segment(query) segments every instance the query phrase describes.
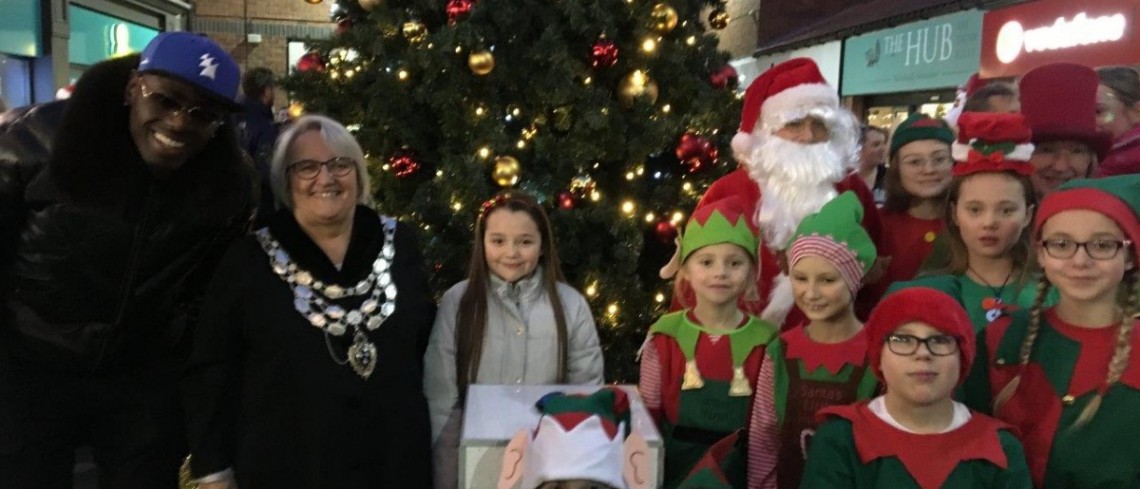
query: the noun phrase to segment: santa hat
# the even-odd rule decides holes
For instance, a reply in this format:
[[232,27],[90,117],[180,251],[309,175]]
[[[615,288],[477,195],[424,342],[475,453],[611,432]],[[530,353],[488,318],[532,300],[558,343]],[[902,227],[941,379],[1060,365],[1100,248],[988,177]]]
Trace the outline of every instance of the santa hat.
[[1021,111],[1032,130],[1034,144],[1053,141],[1074,140],[1086,144],[1103,161],[1107,155],[1112,143],[1111,135],[1096,126],[1096,94],[1100,79],[1094,70],[1086,66],[1070,63],[1055,63],[1039,67],[1024,75],[1019,84]]
[[962,176],[980,172],[992,172],[1011,171],[1024,176],[1031,175],[1034,170],[1029,161],[1035,148],[1030,142],[1032,133],[1022,114],[966,112],[960,117],[958,138],[952,145],[953,158],[959,163],[953,167],[954,176]]
[[758,232],[750,216],[746,215],[744,206],[738,197],[732,196],[702,206],[695,211],[685,229],[680,241],[680,264],[684,262],[694,251],[706,246],[724,243],[736,244],[746,250],[755,260],[758,246]]
[[64,100],[70,98],[74,92],[75,88],[75,84],[71,83],[58,89],[55,95],[56,100]]
[[986,85],[986,82],[980,78],[979,74],[975,72],[968,78],[964,84],[959,86],[956,94],[954,106],[949,110],[944,119],[950,126],[956,126],[960,117],[963,112],[965,104],[968,98],[981,88]]
[[854,193],[847,191],[825,204],[819,212],[805,217],[796,230],[788,245],[789,269],[806,256],[815,256],[825,259],[838,269],[853,295],[859,290],[864,276],[869,271],[877,256],[875,245],[861,224],[864,208]]
[[1134,256],[1140,256],[1140,175],[1135,174],[1095,179],[1079,179],[1065,183],[1055,191],[1045,196],[1036,215],[1035,228],[1035,236],[1040,238],[1043,225],[1050,217],[1067,210],[1088,210],[1098,212],[1112,219],[1132,242],[1132,249]]
[[750,158],[754,132],[762,127],[775,130],[792,121],[811,115],[814,109],[834,110],[840,105],[837,91],[827,83],[814,61],[808,58],[795,58],[776,65],[764,72],[750,84],[745,93],[739,130],[732,140],[731,146],[738,161],[745,162]]
[[968,316],[960,303],[945,292],[926,286],[921,286],[904,289],[889,295],[876,306],[864,327],[868,338],[868,360],[877,377],[883,379],[881,368],[882,350],[888,336],[901,326],[913,322],[921,322],[957,339],[959,345],[960,367],[959,386],[965,380],[973,361],[975,353],[975,332]]
[[922,113],[915,113],[900,123],[891,136],[889,148],[889,156],[892,160],[899,149],[909,143],[922,140],[936,140],[951,144],[955,139],[953,131],[944,120],[934,118]]
[[533,489],[546,482],[582,479],[599,482],[616,488],[626,487],[623,477],[623,445],[630,428],[630,408],[628,396],[624,391],[614,388],[603,388],[590,395],[552,393],[544,396],[535,406],[543,414],[528,446],[522,474],[522,489]]

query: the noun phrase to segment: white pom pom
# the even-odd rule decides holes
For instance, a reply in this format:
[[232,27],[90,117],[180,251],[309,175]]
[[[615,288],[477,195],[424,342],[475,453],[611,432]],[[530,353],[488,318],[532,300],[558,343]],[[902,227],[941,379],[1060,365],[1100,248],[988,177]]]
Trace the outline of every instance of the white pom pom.
[[738,132],[732,137],[731,146],[734,157],[740,165],[748,165],[752,152],[753,137],[750,133]]
[[794,304],[794,297],[790,278],[785,274],[782,273],[774,278],[772,290],[768,298],[768,303],[759,317],[777,327],[781,326]]

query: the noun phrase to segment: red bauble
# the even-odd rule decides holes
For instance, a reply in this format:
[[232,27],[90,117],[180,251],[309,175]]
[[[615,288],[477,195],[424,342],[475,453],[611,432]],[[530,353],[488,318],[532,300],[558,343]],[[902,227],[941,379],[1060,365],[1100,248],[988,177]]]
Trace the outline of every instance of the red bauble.
[[577,203],[577,199],[575,197],[571,192],[567,191],[561,191],[557,196],[557,200],[558,206],[562,209],[567,210],[574,209]]
[[591,65],[594,69],[611,67],[617,63],[619,54],[619,49],[613,41],[609,40],[602,36],[597,40],[593,46],[591,54]]
[[354,27],[355,21],[350,17],[346,17],[337,21],[337,25],[335,29],[335,35],[342,35],[346,33]]
[[406,148],[398,150],[389,158],[388,163],[391,170],[397,177],[402,178],[412,175],[419,171],[421,165],[414,152]]
[[321,55],[316,51],[311,51],[301,56],[296,65],[296,69],[300,72],[307,72],[311,71],[322,72],[325,70],[325,62]]
[[448,18],[448,24],[454,24],[457,22],[463,17],[469,14],[474,4],[474,0],[449,0],[446,6],[446,11]]
[[684,133],[681,137],[676,148],[676,156],[685,165],[690,173],[695,173],[705,168],[714,164],[718,156],[718,149],[709,141],[705,138],[691,133]]
[[739,82],[739,76],[737,71],[730,65],[725,65],[725,66],[715,71],[709,75],[709,82],[712,87],[718,89],[722,89],[728,87],[733,87]]
[[655,227],[655,232],[657,239],[666,244],[672,244],[677,236],[678,232],[677,226],[670,221],[663,220],[658,222]]

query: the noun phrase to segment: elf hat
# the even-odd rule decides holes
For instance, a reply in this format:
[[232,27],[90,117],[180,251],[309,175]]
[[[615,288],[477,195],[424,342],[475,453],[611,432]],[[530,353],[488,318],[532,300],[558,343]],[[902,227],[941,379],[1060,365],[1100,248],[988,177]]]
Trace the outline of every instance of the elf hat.
[[959,386],[966,378],[975,354],[975,334],[972,324],[961,304],[947,293],[930,287],[921,286],[903,289],[887,296],[874,309],[865,325],[868,342],[868,360],[876,375],[880,380],[884,379],[881,368],[881,356],[887,337],[902,325],[913,322],[921,322],[957,339],[959,345],[960,367]]
[[747,215],[744,206],[738,197],[731,196],[705,205],[698,208],[691,217],[684,231],[680,245],[680,263],[684,263],[690,254],[702,247],[723,243],[732,243],[744,248],[755,259],[759,243],[757,238],[758,232],[752,223],[751,216]]
[[899,148],[911,142],[923,140],[936,140],[951,144],[954,140],[954,132],[943,119],[935,119],[925,114],[915,113],[903,121],[894,131],[890,139],[889,157],[893,159]]
[[776,65],[764,72],[750,84],[745,93],[739,130],[732,140],[731,146],[738,161],[746,162],[750,155],[755,131],[763,126],[775,130],[790,122],[811,114],[813,109],[835,110],[839,109],[839,98],[836,89],[827,83],[814,61],[808,58],[795,58]]
[[684,480],[678,485],[676,489],[733,489],[733,485],[726,476],[724,466],[734,462],[732,453],[739,441],[739,430],[716,442],[708,450],[698,461]]
[[1040,240],[1043,225],[1049,218],[1062,211],[1079,209],[1095,211],[1112,219],[1124,232],[1128,239],[1132,241],[1133,257],[1140,256],[1140,173],[1095,179],[1083,179],[1073,180],[1062,185],[1055,191],[1045,196],[1041,203],[1035,219],[1034,234]]
[[953,175],[962,176],[980,172],[994,172],[1009,171],[1026,176],[1032,175],[1034,168],[1029,162],[1035,147],[1030,143],[1032,133],[1022,114],[966,112],[959,117],[959,136],[952,146],[952,154],[958,164],[953,167]]
[[1023,76],[1019,84],[1021,111],[1032,130],[1034,144],[1063,140],[1074,140],[1086,144],[1103,162],[1111,146],[1112,141],[1111,134],[1096,127],[1096,95],[1099,79],[1095,71],[1087,66],[1070,63],[1053,63],[1036,68]]
[[860,287],[862,279],[872,266],[877,256],[877,252],[873,242],[860,223],[865,209],[853,192],[847,191],[825,204],[819,211],[804,218],[788,243],[788,267],[792,267],[803,258],[809,256],[818,256],[833,264],[839,271],[851,291],[854,295]]
[[616,488],[626,488],[623,476],[623,445],[630,426],[630,406],[628,397],[624,391],[614,388],[603,388],[590,395],[577,395],[553,393],[543,397],[535,406],[543,415],[528,446],[522,474],[522,489],[533,489],[546,482],[582,479],[599,482]]

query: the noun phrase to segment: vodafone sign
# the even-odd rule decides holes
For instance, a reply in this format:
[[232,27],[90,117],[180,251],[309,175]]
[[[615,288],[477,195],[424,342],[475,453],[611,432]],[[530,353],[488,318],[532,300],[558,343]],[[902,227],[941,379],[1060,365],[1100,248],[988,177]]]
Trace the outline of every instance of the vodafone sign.
[[981,59],[981,74],[983,78],[1017,76],[1043,64],[1062,61],[1075,62],[1095,67],[1107,65],[1140,63],[1140,48],[1136,44],[1137,37],[1136,13],[1140,8],[1140,0],[1043,0],[985,13],[983,24],[983,37]]

